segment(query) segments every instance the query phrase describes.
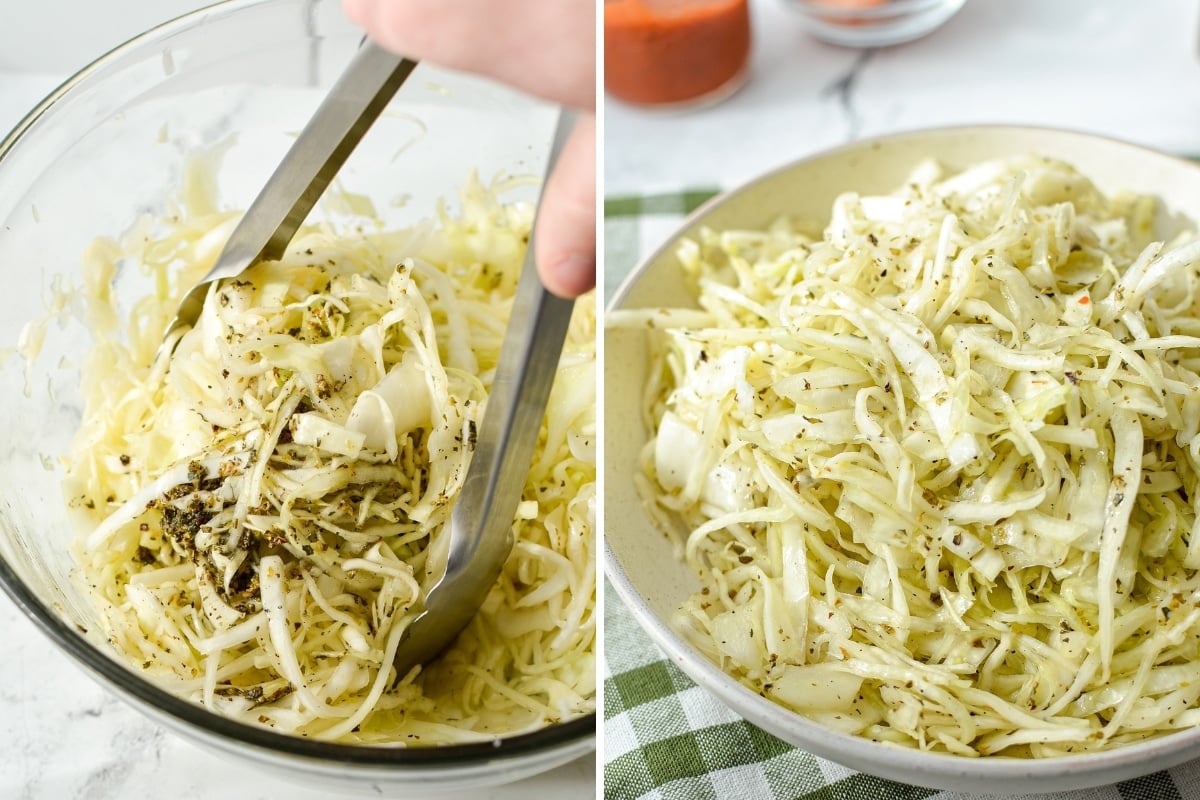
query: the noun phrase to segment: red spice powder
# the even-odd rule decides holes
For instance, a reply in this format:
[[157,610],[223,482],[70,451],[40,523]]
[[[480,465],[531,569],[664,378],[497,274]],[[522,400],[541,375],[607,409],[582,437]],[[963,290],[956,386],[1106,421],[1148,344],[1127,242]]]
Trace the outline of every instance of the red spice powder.
[[681,103],[699,99],[718,91],[740,77],[745,70],[750,49],[749,11],[746,0],[605,0],[605,88],[611,95],[631,103],[651,105]]

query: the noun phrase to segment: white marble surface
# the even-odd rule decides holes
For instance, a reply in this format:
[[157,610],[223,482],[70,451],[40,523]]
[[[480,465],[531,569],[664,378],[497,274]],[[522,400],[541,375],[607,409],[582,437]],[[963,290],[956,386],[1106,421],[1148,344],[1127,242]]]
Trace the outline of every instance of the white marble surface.
[[84,0],[37,0],[37,2],[4,2],[0,32],[0,71],[22,73],[39,72],[66,75],[131,37],[163,22],[208,4],[207,0],[105,0],[101,3]]
[[731,187],[792,159],[853,139],[897,130],[967,123],[1022,123],[1086,130],[1178,152],[1200,155],[1200,61],[1197,57],[1197,3],[1187,0],[1161,0],[1134,3],[1117,0],[968,0],[957,16],[925,39],[873,52],[824,45],[804,35],[785,0],[752,0],[754,48],[749,81],[737,94],[713,108],[692,111],[647,112],[617,103],[606,104],[604,188],[608,196],[703,186]]
[[[277,800],[328,800],[341,794],[286,782],[220,758],[149,722],[126,704],[110,696],[44,637],[6,597],[0,592],[0,639],[5,643],[0,656],[0,800],[120,800],[151,797],[178,800]],[[119,0],[94,5],[86,0],[54,0],[13,9],[6,0],[0,15],[0,138],[71,71],[118,42],[125,35],[201,4],[195,0],[156,0]],[[586,757],[548,773],[510,786],[470,792],[472,800],[579,800],[596,797],[595,757]],[[69,14],[74,23],[62,38],[56,38],[56,22]],[[130,14],[117,20],[102,16],[115,7]],[[15,42],[26,51],[7,46]]]

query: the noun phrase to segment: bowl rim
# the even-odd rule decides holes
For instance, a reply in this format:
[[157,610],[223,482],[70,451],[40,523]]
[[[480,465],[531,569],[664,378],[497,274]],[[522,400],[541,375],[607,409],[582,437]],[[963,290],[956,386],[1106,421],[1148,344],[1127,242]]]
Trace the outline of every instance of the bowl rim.
[[[473,765],[533,756],[547,751],[578,747],[580,754],[594,747],[598,719],[595,711],[533,731],[477,742],[413,746],[400,743],[385,745],[357,745],[296,736],[246,724],[210,711],[200,704],[178,697],[99,650],[76,628],[63,622],[27,585],[0,554],[0,587],[31,621],[62,650],[106,686],[134,703],[142,713],[157,712],[210,740],[214,734],[226,746],[239,743],[260,751],[291,755],[331,766],[342,764],[383,769],[391,767],[434,768],[455,765]],[[19,144],[44,114],[82,84],[125,55],[209,19],[230,16],[252,7],[289,4],[302,5],[301,0],[221,0],[154,26],[105,52],[62,82],[21,119],[0,142],[0,163]]]
[[[686,641],[667,621],[658,617],[621,567],[620,561],[606,535],[603,544],[605,576],[640,627],[674,664],[734,713],[770,731],[800,731],[790,745],[859,770],[935,788],[1007,793],[1012,786],[994,784],[989,790],[982,782],[1023,780],[1023,791],[1049,791],[1087,788],[1129,778],[1131,767],[1154,759],[1153,768],[1140,774],[1167,768],[1200,756],[1200,725],[1107,750],[1040,759],[991,756],[973,758],[880,742],[834,730],[780,706],[735,680]],[[1174,163],[1181,169],[1200,174],[1200,162],[1120,138],[1087,131],[1025,124],[998,124],[949,125],[903,129],[827,147],[770,169],[730,189],[720,191],[688,214],[660,244],[639,261],[619,284],[605,308],[606,314],[622,307],[635,286],[657,261],[672,253],[679,240],[718,208],[787,172],[805,167],[810,163],[843,156],[882,145],[933,136],[1012,133],[1085,139]]]
[[838,25],[844,24],[847,20],[888,21],[939,10],[948,10],[952,4],[956,12],[966,0],[891,0],[884,4],[860,6],[852,6],[827,0],[791,0],[794,4],[802,8],[805,13],[817,14],[824,21]]

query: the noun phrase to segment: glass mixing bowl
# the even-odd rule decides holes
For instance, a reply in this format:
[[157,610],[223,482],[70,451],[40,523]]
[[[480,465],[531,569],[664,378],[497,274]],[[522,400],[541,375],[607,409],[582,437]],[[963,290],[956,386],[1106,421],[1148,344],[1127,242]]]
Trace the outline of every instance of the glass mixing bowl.
[[[362,34],[344,19],[337,0],[236,0],[193,13],[148,32],[82,70],[47,98],[0,144],[0,263],[5,265],[5,288],[0,294],[0,349],[16,345],[26,324],[46,314],[57,289],[81,283],[81,255],[92,239],[126,232],[140,215],[162,216],[197,153],[221,154],[210,161],[221,208],[245,208],[360,43]],[[59,456],[67,453],[82,411],[77,369],[92,337],[79,321],[67,318],[48,326],[36,360],[8,356],[0,367],[0,584],[41,630],[99,681],[153,719],[196,743],[299,780],[375,791],[407,786],[448,790],[517,780],[567,762],[595,748],[595,714],[530,733],[483,743],[415,749],[355,746],[312,741],[240,724],[173,695],[134,671],[107,645],[88,600],[73,582],[68,544],[76,535],[63,500]],[[358,212],[367,199],[385,224],[399,227],[428,216],[442,198],[451,200],[473,167],[486,179],[498,173],[541,174],[557,115],[556,110],[489,82],[421,65],[340,173],[337,182]],[[115,283],[119,301],[147,292],[145,279],[122,274]],[[313,212],[318,218],[338,220],[348,205],[328,203]]]

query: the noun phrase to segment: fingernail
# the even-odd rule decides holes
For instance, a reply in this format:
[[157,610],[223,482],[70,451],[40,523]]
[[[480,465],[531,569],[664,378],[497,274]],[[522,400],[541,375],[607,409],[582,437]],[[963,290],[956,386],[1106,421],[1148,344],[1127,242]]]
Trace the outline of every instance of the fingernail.
[[596,271],[595,257],[578,254],[572,254],[554,264],[549,271],[547,288],[557,295],[568,298],[574,298],[595,287]]

